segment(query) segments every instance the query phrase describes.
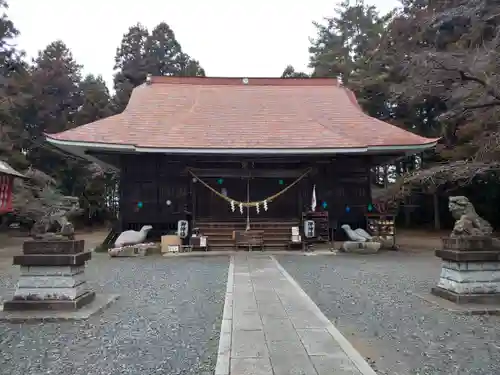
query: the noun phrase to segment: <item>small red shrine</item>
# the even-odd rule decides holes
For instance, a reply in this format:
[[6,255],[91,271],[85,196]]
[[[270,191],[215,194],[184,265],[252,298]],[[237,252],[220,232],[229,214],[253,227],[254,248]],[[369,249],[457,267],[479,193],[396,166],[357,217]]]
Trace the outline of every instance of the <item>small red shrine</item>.
[[13,182],[15,178],[26,178],[24,175],[14,169],[4,161],[0,161],[0,215],[8,213],[12,211],[12,200]]

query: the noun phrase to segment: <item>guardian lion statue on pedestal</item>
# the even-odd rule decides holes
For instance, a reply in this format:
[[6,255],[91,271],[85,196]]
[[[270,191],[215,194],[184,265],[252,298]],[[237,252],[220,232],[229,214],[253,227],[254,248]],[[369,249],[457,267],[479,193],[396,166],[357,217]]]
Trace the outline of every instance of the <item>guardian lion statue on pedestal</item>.
[[478,237],[476,236],[488,237],[492,236],[493,229],[490,223],[478,215],[474,207],[467,197],[463,196],[455,196],[453,197],[449,197],[449,210],[453,217],[456,221],[452,232],[450,238],[470,237],[471,236]]

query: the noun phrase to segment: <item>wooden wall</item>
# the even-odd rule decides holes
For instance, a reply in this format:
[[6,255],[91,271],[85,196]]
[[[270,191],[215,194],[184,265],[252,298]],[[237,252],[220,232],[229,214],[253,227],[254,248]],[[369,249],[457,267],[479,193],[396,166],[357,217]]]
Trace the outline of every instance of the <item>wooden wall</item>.
[[[162,232],[175,229],[177,220],[185,218],[184,209],[197,213],[211,214],[224,218],[224,212],[229,212],[228,204],[198,183],[193,183],[192,177],[187,171],[188,166],[199,171],[211,170],[213,175],[201,178],[215,188],[222,188],[226,183],[229,195],[236,199],[246,197],[246,178],[236,177],[238,173],[245,174],[249,171],[260,176],[250,180],[251,188],[251,200],[260,200],[278,191],[296,179],[305,169],[312,167],[312,172],[293,189],[282,196],[275,203],[274,209],[269,211],[268,217],[285,216],[288,220],[292,214],[299,218],[303,209],[310,207],[313,185],[316,185],[316,194],[319,207],[322,201],[326,201],[332,227],[346,223],[356,226],[364,226],[364,215],[371,200],[369,177],[369,159],[359,156],[337,158],[333,160],[325,158],[303,158],[299,160],[249,160],[231,161],[226,158],[180,157],[175,158],[162,155],[121,155],[121,185],[120,210],[123,229],[138,228],[142,225],[150,224]],[[216,179],[225,175],[223,186],[217,186]],[[278,185],[278,179],[284,179],[285,185]],[[241,161],[247,161],[246,169],[242,167]],[[142,202],[143,208],[138,208],[138,202]],[[346,212],[346,206],[350,206],[350,212]],[[171,201],[171,206],[166,205],[167,200]]]
[[[150,224],[164,231],[175,230],[177,220],[184,219],[184,208],[191,203],[189,179],[185,171],[185,165],[179,162],[170,162],[164,158],[153,155],[123,155],[121,159],[120,206],[122,225],[125,229],[136,229],[143,225]],[[142,207],[138,207],[138,202],[142,202]],[[168,200],[171,204],[167,205]]]

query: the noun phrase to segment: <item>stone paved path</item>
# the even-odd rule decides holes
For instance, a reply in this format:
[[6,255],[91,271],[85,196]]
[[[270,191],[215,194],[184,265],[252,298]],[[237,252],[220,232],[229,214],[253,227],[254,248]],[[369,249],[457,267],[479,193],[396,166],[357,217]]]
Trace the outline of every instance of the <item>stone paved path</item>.
[[302,289],[272,256],[266,255],[249,254],[232,256],[229,269],[227,288],[215,375],[333,375],[376,375],[363,358],[328,320]]

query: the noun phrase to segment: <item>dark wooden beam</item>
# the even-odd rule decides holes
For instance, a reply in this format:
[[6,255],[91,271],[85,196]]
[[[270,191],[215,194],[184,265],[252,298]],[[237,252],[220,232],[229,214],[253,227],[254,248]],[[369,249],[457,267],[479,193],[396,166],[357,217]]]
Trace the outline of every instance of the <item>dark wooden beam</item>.
[[112,154],[97,152],[91,151],[87,150],[89,151],[85,151],[85,154],[92,156],[104,162],[117,168],[120,168],[121,165],[120,160],[120,155],[118,154]]
[[124,160],[129,160],[138,158],[142,160],[156,160],[162,163],[164,159],[166,163],[178,163],[202,169],[204,165],[213,164],[226,164],[226,168],[231,168],[233,164],[237,169],[243,162],[259,164],[270,164],[277,163],[287,165],[294,164],[297,166],[301,164],[304,167],[309,164],[328,164],[332,163],[342,165],[357,160],[371,167],[379,165],[383,165],[401,157],[405,157],[401,153],[376,155],[357,154],[355,155],[309,155],[284,157],[256,156],[214,155],[176,155],[127,153],[108,151],[89,151],[85,152],[110,164],[118,167],[120,158]]
[[220,169],[189,168],[196,176],[203,177],[222,177],[231,178],[240,177],[244,178],[253,177],[278,178],[296,178],[302,175],[307,170],[303,170],[271,169],[252,169],[254,170],[246,169],[226,169],[222,168]]

